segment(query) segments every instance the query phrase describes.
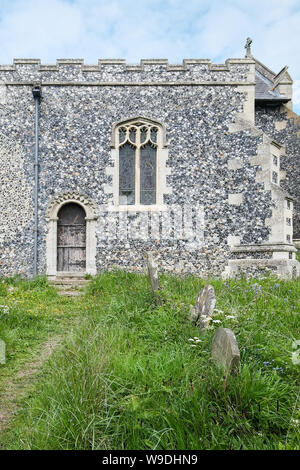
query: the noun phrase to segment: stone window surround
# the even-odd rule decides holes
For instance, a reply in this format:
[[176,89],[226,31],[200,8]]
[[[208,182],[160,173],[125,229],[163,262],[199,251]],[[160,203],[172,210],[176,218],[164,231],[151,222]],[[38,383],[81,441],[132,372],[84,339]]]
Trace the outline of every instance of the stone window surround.
[[[145,203],[141,204],[141,191],[143,190],[142,183],[142,170],[141,166],[142,158],[142,150],[145,145],[149,145],[155,149],[155,202],[148,205],[153,205],[157,204],[157,196],[158,170],[157,166],[158,156],[158,150],[161,146],[161,130],[159,127],[152,125],[146,125],[146,123],[142,121],[143,122],[135,122],[135,124],[129,123],[125,126],[118,126],[116,136],[116,146],[119,152],[119,163],[120,161],[120,152],[123,146],[129,144],[132,149],[133,149],[135,166],[134,171],[135,178],[134,183],[134,195],[135,203],[129,205],[145,205]],[[147,134],[145,142],[142,142],[142,134],[144,130]],[[125,135],[123,141],[120,143],[120,134],[122,130]],[[155,141],[152,140],[152,131],[156,132],[156,136]],[[120,202],[120,193],[119,195],[119,205],[128,205]],[[134,136],[134,141],[132,141],[132,133]],[[118,182],[120,182],[120,178],[119,176]]]
[[[166,178],[170,173],[171,169],[165,166],[168,156],[168,144],[166,140],[166,129],[163,123],[146,117],[136,116],[136,117],[124,119],[115,123],[112,128],[111,153],[114,164],[114,167],[106,167],[106,173],[112,177],[112,186],[108,185],[105,186],[105,193],[113,193],[113,199],[108,205],[108,210],[124,212],[129,211],[146,211],[151,212],[166,211],[167,207],[163,201],[163,195],[171,193],[170,188],[167,187]],[[156,197],[156,204],[150,205],[135,204],[133,205],[125,205],[119,204],[119,129],[123,126],[135,125],[138,122],[143,123],[147,126],[152,125],[158,129],[157,138],[157,166]],[[137,173],[135,176],[137,185]]]
[[58,274],[63,275],[67,275],[71,273],[57,272],[57,231],[58,213],[62,206],[69,203],[74,203],[80,205],[84,210],[86,214],[86,270],[82,272],[76,273],[81,275],[85,273],[93,275],[97,274],[96,265],[96,226],[98,215],[94,203],[88,198],[76,192],[72,192],[54,196],[50,202],[46,211],[46,220],[48,228],[46,239],[46,272],[49,277],[54,277]]

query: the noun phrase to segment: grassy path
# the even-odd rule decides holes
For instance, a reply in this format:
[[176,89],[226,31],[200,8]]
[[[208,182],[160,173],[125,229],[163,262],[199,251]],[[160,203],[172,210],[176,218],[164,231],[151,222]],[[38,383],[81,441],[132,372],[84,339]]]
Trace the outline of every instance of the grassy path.
[[22,407],[22,401],[35,395],[36,388],[43,375],[43,367],[55,350],[59,349],[67,334],[78,324],[85,309],[81,299],[65,298],[60,297],[55,288],[49,286],[45,278],[38,278],[33,281],[22,281],[18,279],[13,279],[0,282],[0,338],[6,342],[6,364],[0,367],[0,448],[4,448],[1,437],[12,424],[14,419]]
[[0,393],[1,402],[0,403],[0,434],[8,428],[11,420],[17,412],[19,401],[23,398],[32,390],[37,379],[36,375],[53,352],[59,345],[61,341],[61,336],[56,335],[44,343],[39,351],[33,361],[28,363],[14,375],[14,377],[2,383],[2,393]]

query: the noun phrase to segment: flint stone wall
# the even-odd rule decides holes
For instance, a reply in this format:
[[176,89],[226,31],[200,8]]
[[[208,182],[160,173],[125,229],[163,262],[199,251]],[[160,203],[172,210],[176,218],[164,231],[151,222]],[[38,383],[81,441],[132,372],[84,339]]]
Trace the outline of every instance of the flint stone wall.
[[[105,216],[100,216],[97,223],[97,271],[118,267],[141,272],[145,266],[144,251],[153,251],[162,271],[190,273],[204,276],[219,275],[223,272],[230,256],[228,236],[239,237],[241,243],[260,243],[268,241],[269,230],[264,221],[271,216],[272,204],[270,191],[265,191],[263,183],[256,182],[257,166],[250,165],[249,158],[257,154],[257,147],[262,141],[262,136],[252,134],[250,129],[231,133],[229,127],[243,111],[247,96],[245,84],[251,86],[251,61],[246,60],[215,67],[205,60],[173,67],[165,63],[144,63],[136,68],[120,64],[101,64],[94,68],[81,64],[59,63],[55,66],[42,66],[36,61],[0,67],[0,153],[1,157],[0,178],[1,183],[0,240],[0,275],[31,275],[33,270],[33,248],[34,122],[35,108],[31,90],[33,82],[41,82],[43,98],[40,105],[40,135],[38,269],[41,274],[46,272],[46,209],[55,195],[74,190],[92,199],[96,206],[112,203],[113,195],[105,193],[105,187],[112,184],[111,176],[107,175],[106,168],[114,166],[110,145],[113,124],[126,118],[141,116],[158,121],[166,127],[168,146],[167,166],[171,171],[166,181],[171,193],[163,195],[166,206],[201,205],[204,212],[204,225],[203,242],[192,250],[187,248],[185,239],[167,240],[156,237],[146,242],[137,240],[103,239],[102,234]],[[238,194],[239,204],[231,204],[229,195]],[[240,163],[236,166],[227,164],[235,159]],[[163,214],[159,212],[151,217],[163,218]],[[18,183],[12,183],[15,176]]]
[[281,182],[281,186],[289,192],[294,198],[293,229],[293,233],[294,239],[300,239],[300,150],[300,117],[292,112],[284,106],[271,107],[261,106],[257,106],[255,113],[255,125],[268,135],[286,147],[285,155],[281,160],[281,170],[286,171],[286,176]]

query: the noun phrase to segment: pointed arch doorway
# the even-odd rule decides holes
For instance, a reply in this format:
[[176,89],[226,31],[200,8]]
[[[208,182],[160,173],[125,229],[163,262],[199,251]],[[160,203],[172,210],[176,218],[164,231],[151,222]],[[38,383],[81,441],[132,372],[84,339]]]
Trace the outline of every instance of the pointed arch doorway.
[[85,272],[86,268],[86,214],[83,208],[79,205],[75,203],[67,203],[58,211],[57,238],[57,272]]

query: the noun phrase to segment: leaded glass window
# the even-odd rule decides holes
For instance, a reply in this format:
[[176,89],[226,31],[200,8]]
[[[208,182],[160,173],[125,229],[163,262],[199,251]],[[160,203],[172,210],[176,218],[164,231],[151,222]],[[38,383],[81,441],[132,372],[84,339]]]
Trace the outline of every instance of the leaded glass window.
[[135,148],[127,142],[124,146],[120,147],[119,154],[119,190],[120,204],[124,204],[129,205],[135,204]]
[[149,143],[141,148],[140,157],[140,204],[156,204],[156,148]]
[[153,205],[157,203],[157,154],[159,138],[159,128],[149,123],[143,122],[133,122],[122,126],[118,129],[119,139],[119,204],[124,205]]
[[140,140],[141,144],[144,144],[147,140],[147,128],[142,128],[140,132]]

